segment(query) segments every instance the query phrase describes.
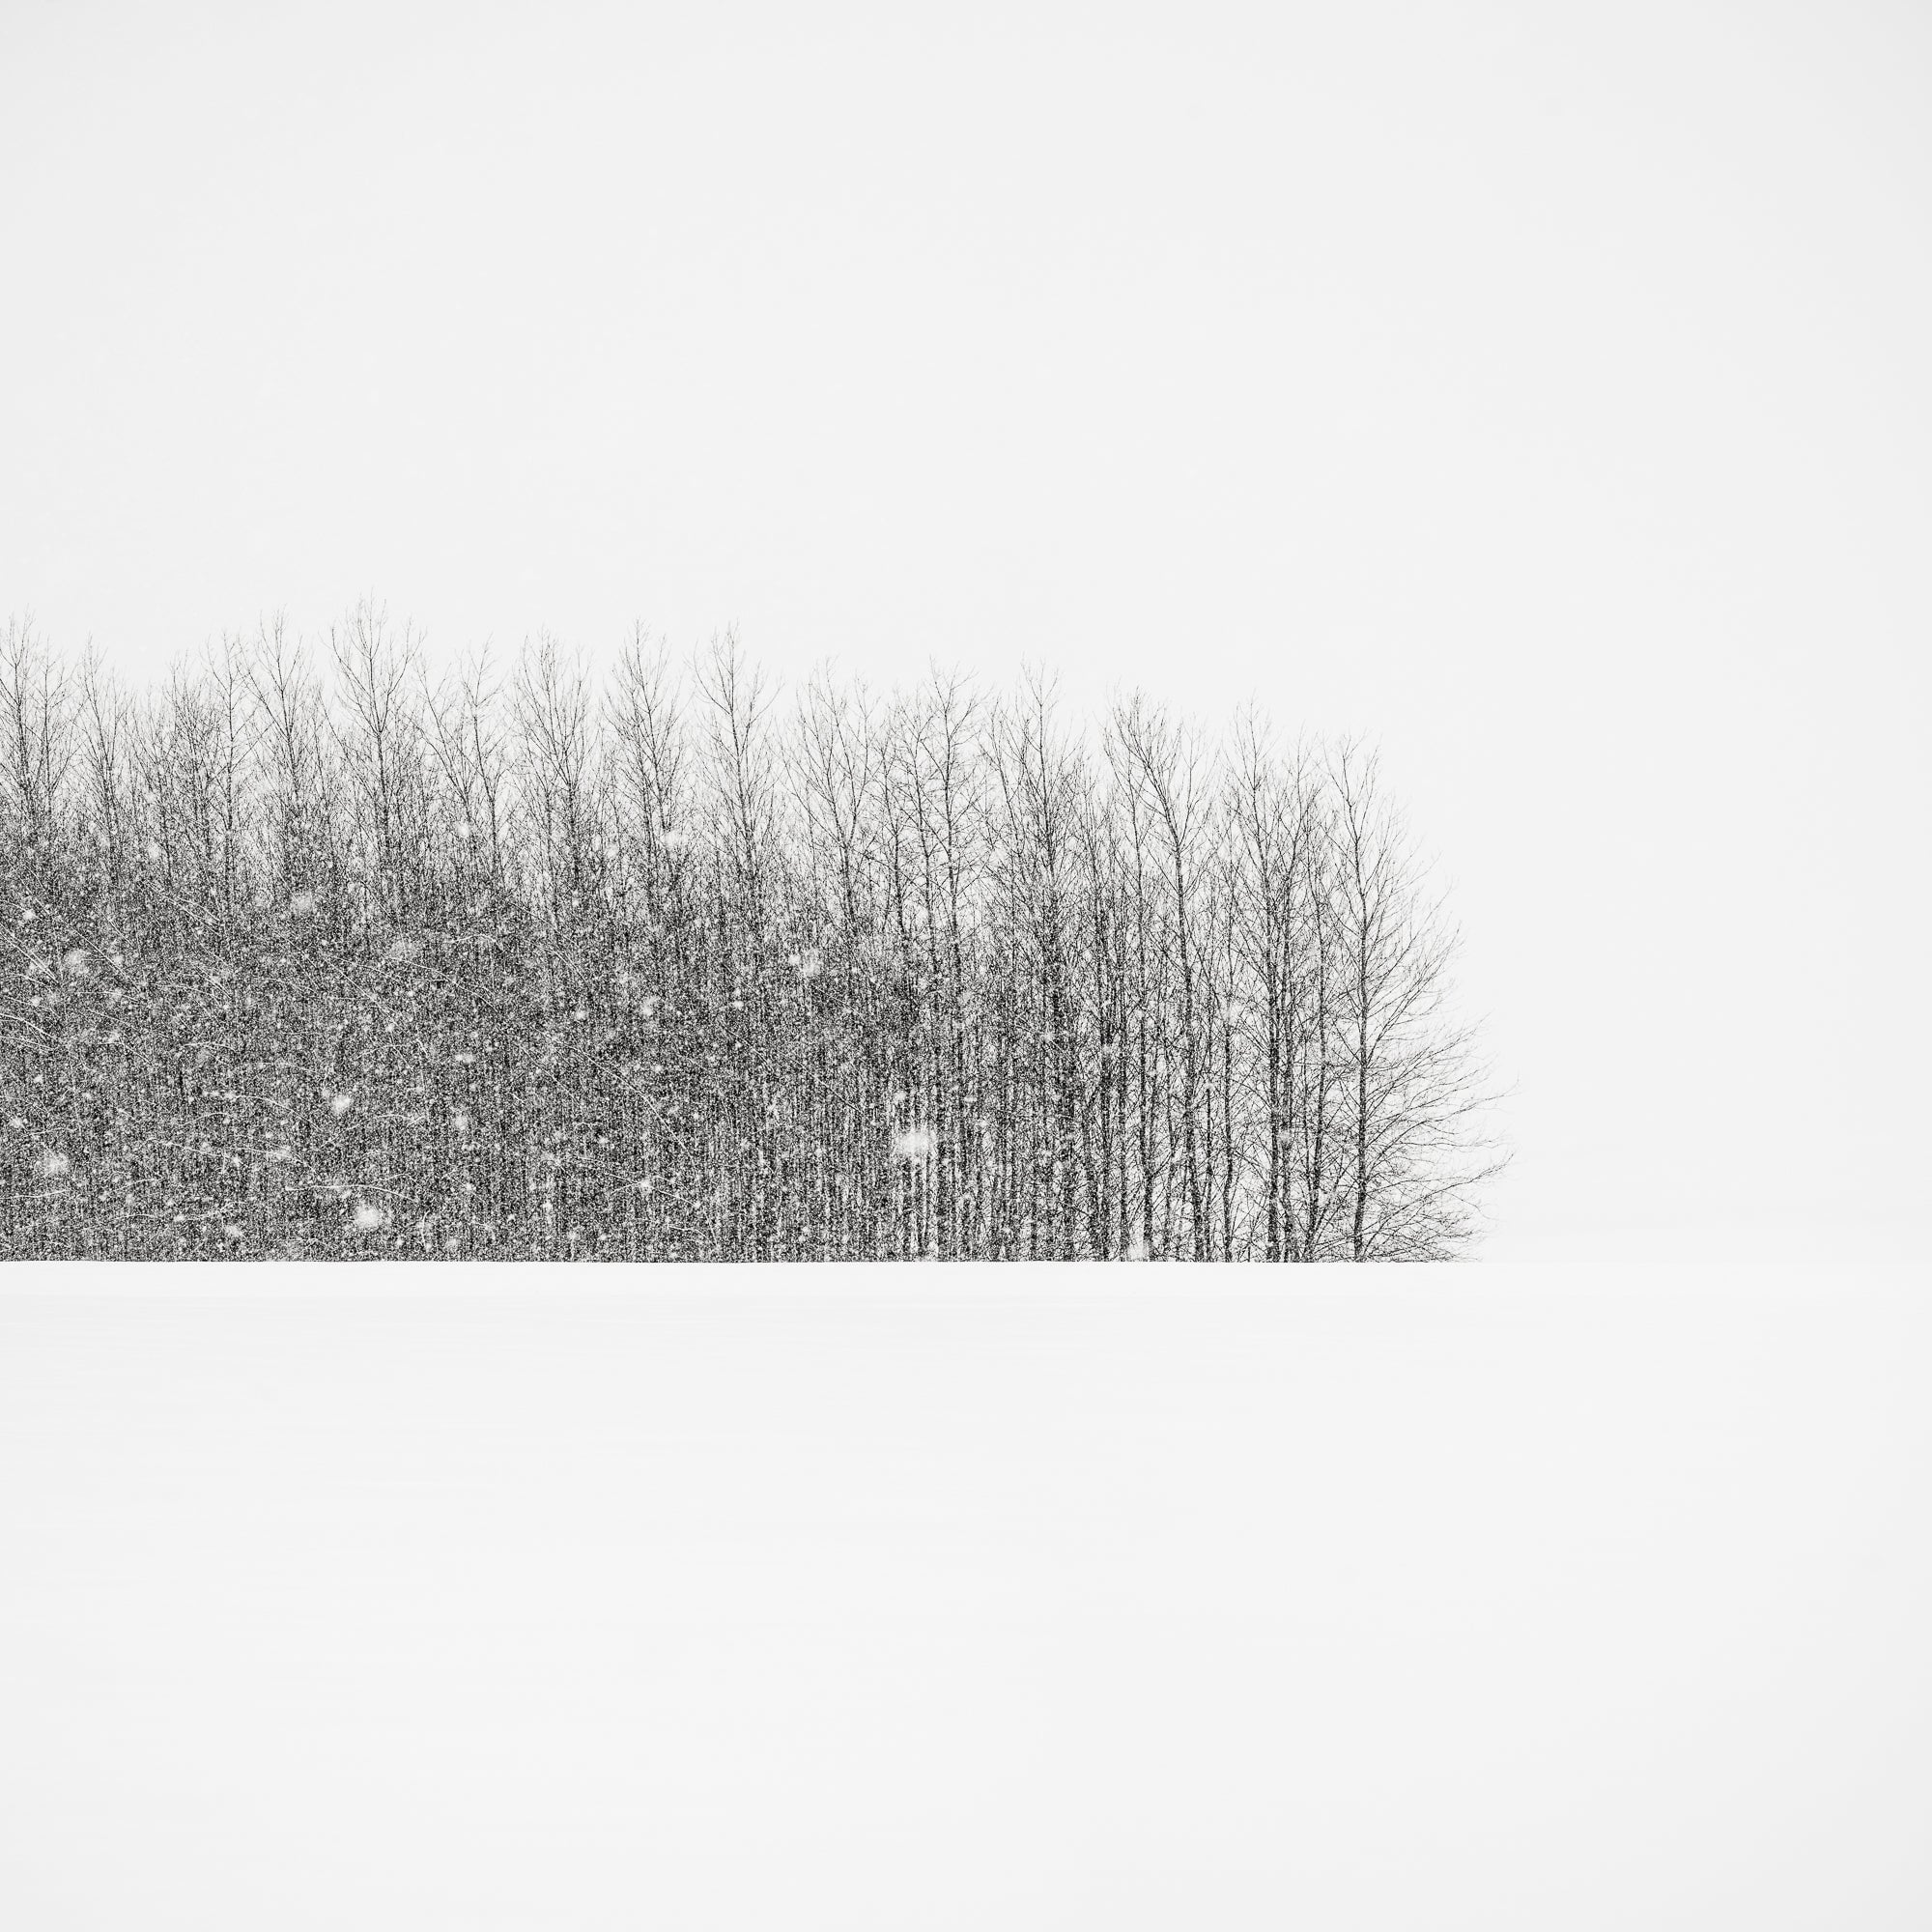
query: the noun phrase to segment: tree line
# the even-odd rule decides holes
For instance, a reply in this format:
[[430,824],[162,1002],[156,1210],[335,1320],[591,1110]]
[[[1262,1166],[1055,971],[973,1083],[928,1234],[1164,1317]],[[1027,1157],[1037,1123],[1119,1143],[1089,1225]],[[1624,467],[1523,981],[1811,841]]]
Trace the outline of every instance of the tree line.
[[684,661],[639,630],[603,679],[548,637],[499,666],[485,652],[437,669],[414,633],[367,604],[311,645],[273,621],[130,691],[91,654],[71,664],[13,622],[0,665],[0,1251],[13,1256],[1415,1261],[1465,1253],[1493,1157],[1480,1063],[1452,1004],[1453,931],[1372,753],[1353,744],[1279,743],[1252,711],[1215,738],[1141,696],[1074,729],[1041,676],[996,696],[942,671],[888,695],[821,671],[782,697],[727,633]]

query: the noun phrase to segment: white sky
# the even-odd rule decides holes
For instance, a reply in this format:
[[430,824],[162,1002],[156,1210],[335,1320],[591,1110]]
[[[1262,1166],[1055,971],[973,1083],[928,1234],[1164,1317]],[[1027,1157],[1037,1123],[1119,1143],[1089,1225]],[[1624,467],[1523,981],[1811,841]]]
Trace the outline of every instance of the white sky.
[[136,8],[7,0],[0,12],[0,608],[139,669],[278,608],[317,628],[371,588],[445,648],[546,626],[602,655],[637,617],[687,643],[726,623],[787,677],[829,654],[882,680],[943,657],[1005,679],[1025,656],[1058,665],[1075,703],[1129,680],[1215,719],[1251,692],[1285,724],[1372,731],[1456,890],[1470,1001],[1489,1013],[1520,1157],[1496,1198],[1495,1255],[1906,1250],[1924,1188],[1925,654],[1932,623],[1932,14],[1912,5],[1347,6],[1211,10],[833,9]]

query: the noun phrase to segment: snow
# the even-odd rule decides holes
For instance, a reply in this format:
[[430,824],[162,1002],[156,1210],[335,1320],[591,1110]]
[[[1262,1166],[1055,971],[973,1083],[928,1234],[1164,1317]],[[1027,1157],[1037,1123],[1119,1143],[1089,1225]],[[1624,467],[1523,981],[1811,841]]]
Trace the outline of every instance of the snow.
[[1932,1312],[1922,1276],[1477,1268],[1279,1274],[1034,1268],[580,1271],[439,1264],[355,1269],[25,1267],[0,1272],[0,1922],[71,1927],[934,1927],[1711,1928],[1902,1927],[1932,1922]]

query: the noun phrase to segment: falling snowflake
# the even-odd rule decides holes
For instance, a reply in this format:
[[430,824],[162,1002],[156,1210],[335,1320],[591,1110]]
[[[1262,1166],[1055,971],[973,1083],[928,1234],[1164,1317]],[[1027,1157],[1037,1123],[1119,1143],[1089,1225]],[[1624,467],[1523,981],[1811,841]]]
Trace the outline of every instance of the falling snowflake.
[[67,1154],[48,1148],[36,1160],[36,1170],[43,1179],[54,1179],[62,1178],[70,1172],[71,1162]]
[[370,1233],[378,1231],[385,1224],[387,1216],[380,1207],[364,1201],[357,1203],[353,1214],[353,1225],[357,1232]]
[[935,1137],[930,1127],[913,1126],[894,1133],[893,1151],[895,1158],[908,1163],[924,1161],[932,1156],[936,1144]]
[[407,963],[416,958],[422,950],[420,941],[410,935],[404,934],[396,937],[388,947],[384,957],[391,963]]
[[83,948],[75,947],[67,951],[63,956],[63,967],[70,977],[79,979],[87,977],[90,970],[89,955]]
[[354,1097],[349,1092],[338,1092],[331,1095],[329,1102],[330,1113],[339,1118],[347,1114],[354,1105]]

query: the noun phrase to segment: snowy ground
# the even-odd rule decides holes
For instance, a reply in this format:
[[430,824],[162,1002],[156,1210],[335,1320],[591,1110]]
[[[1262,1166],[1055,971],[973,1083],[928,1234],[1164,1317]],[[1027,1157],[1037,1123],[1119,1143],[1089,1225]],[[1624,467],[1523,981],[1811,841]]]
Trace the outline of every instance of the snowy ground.
[[0,1271],[0,1923],[59,1928],[1911,1928],[1932,1922],[1932,1304],[1923,1276],[1500,1269],[1304,1276],[990,1271],[596,1276],[557,1271],[72,1273]]

